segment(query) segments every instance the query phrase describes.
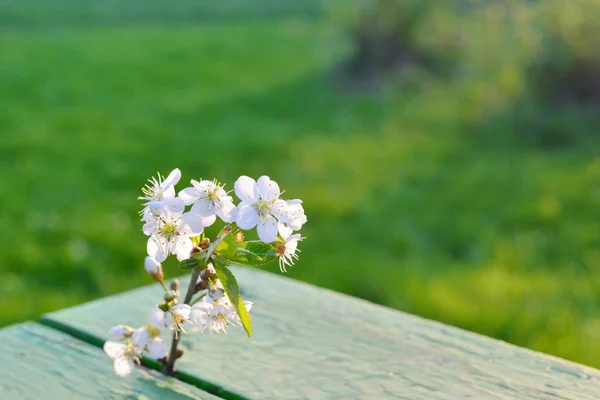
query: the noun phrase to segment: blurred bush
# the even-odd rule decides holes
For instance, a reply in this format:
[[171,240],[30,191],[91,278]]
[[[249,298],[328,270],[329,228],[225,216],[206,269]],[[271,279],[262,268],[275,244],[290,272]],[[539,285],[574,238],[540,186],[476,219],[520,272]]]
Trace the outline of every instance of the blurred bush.
[[454,17],[449,8],[435,1],[427,0],[377,0],[355,4],[347,3],[338,3],[328,8],[335,19],[345,25],[346,32],[351,39],[354,51],[343,67],[348,79],[364,79],[377,80],[391,73],[401,73],[414,67],[432,69],[443,62],[448,65],[448,56],[455,54],[454,32],[450,29],[454,21]]
[[[439,77],[451,77],[455,101],[462,103],[457,109],[458,117],[468,130],[492,135],[550,148],[578,143],[597,132],[593,127],[600,113],[600,23],[600,0],[582,0],[567,2],[556,0],[542,2],[453,0],[439,2],[427,0],[373,0],[358,7],[346,4],[330,8],[343,24],[355,50],[343,65],[346,78],[357,81],[366,80],[371,82],[399,75],[404,77],[414,70],[433,72]],[[417,79],[430,85],[430,80],[419,79],[422,75],[417,74]]]

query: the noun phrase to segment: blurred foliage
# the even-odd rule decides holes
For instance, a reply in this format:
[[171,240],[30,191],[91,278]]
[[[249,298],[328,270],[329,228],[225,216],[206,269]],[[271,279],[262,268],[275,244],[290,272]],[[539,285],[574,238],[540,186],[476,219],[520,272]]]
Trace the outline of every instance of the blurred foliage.
[[[137,17],[130,22],[114,9],[103,13],[83,4],[27,19],[27,12],[4,15],[0,46],[0,198],[0,325],[31,318],[45,312],[149,283],[142,266],[146,243],[137,216],[139,187],[157,170],[166,173],[177,165],[185,174],[182,180],[214,176],[230,184],[238,176],[268,174],[293,196],[303,198],[309,221],[303,231],[302,256],[290,276],[569,359],[600,367],[600,136],[587,104],[572,102],[556,106],[550,85],[563,81],[532,79],[550,63],[565,64],[557,70],[575,70],[586,51],[575,45],[566,48],[578,57],[551,57],[559,26],[543,22],[565,3],[479,1],[431,7],[410,30],[411,49],[435,53],[447,39],[453,43],[447,75],[412,65],[412,73],[387,81],[378,92],[349,93],[331,90],[331,71],[353,57],[351,36],[344,37],[345,11],[316,18],[313,11],[296,13],[297,3],[282,15],[251,13],[247,19],[234,9],[215,13],[209,23],[175,19],[163,24]],[[81,24],[71,11],[93,16],[93,23]],[[549,131],[566,140],[547,145]],[[174,261],[164,266],[170,275],[178,271]],[[13,10],[25,10],[24,2],[14,0]],[[160,1],[151,0],[148,9],[159,9]],[[271,4],[254,0],[257,8]],[[55,18],[74,23],[53,24]]]

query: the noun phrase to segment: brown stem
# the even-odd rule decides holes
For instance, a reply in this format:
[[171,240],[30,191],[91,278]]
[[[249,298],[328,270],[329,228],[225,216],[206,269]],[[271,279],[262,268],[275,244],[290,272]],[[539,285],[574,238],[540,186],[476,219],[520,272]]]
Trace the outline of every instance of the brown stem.
[[[170,351],[167,362],[162,372],[166,375],[173,376],[174,374],[174,365],[177,357],[177,349],[181,334],[180,332],[174,331]],[[196,283],[200,274],[200,269],[196,266],[192,271],[190,280],[186,294],[184,300],[184,304],[189,305],[194,294],[195,290]]]

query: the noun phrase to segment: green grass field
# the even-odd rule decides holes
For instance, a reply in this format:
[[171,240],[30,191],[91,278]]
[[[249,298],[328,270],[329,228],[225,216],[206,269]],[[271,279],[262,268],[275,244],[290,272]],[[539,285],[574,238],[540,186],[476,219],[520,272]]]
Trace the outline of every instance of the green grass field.
[[[550,149],[535,145],[501,121],[473,125],[473,116],[481,114],[463,86],[424,74],[409,86],[397,81],[378,93],[354,93],[336,89],[331,73],[350,50],[324,19],[315,15],[316,1],[303,8],[247,16],[233,7],[197,19],[165,14],[137,17],[104,9],[99,15],[87,9],[68,17],[63,12],[72,3],[63,0],[58,8],[36,14],[24,5],[3,17],[0,39],[0,232],[0,326],[38,317],[41,313],[150,283],[142,267],[146,244],[137,215],[139,189],[150,175],[180,167],[185,179],[217,177],[231,185],[237,176],[269,174],[293,197],[303,198],[308,219],[301,257],[288,276],[600,368],[600,142],[597,137]],[[166,266],[168,275],[179,273],[173,261]],[[502,116],[502,104],[491,110]]]

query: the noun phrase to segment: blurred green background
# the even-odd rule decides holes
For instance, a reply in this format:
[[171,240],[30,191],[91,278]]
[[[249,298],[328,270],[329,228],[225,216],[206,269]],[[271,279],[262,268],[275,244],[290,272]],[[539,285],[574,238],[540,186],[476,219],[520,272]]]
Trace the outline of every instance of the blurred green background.
[[[142,267],[146,240],[137,214],[139,190],[149,176],[178,167],[185,173],[179,188],[192,178],[217,178],[232,185],[238,175],[271,175],[291,197],[302,197],[308,217],[301,257],[288,276],[600,368],[600,81],[598,1],[357,1],[179,0],[91,1],[51,0],[44,2],[1,0],[0,15],[0,326],[37,317],[42,313],[150,283]],[[178,273],[173,261],[166,266],[169,276]]]

